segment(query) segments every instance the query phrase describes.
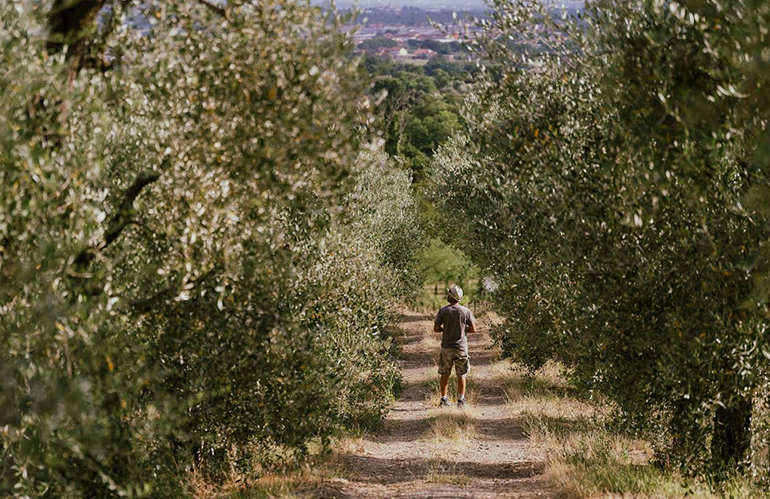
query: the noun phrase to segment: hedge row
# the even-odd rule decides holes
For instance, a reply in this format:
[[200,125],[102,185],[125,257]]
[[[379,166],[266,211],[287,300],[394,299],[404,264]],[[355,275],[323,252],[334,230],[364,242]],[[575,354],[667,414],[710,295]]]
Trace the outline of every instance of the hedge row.
[[[674,2],[589,1],[581,18],[564,16],[537,2],[500,0],[486,25],[488,37],[470,40],[488,61],[487,80],[468,101],[469,131],[441,150],[434,164],[434,194],[439,205],[458,214],[451,227],[466,227],[469,252],[498,283],[497,301],[508,320],[495,333],[505,352],[535,369],[551,358],[566,365],[576,386],[588,394],[599,393],[616,403],[630,425],[655,438],[661,461],[680,466],[687,472],[727,472],[751,466],[767,474],[767,396],[770,385],[770,340],[768,322],[770,207],[768,53],[769,2],[727,3],[705,0]],[[510,40],[527,51],[511,52]]]
[[222,463],[251,466],[305,453],[310,440],[325,442],[340,431],[377,422],[392,396],[397,373],[388,327],[393,319],[393,300],[412,289],[409,269],[420,241],[410,178],[375,148],[365,92],[356,81],[357,68],[335,14],[293,1],[230,2],[226,9],[215,2],[32,2],[13,0],[0,6],[0,182],[0,492],[3,497],[179,497],[187,492],[186,475],[195,465],[215,475]]

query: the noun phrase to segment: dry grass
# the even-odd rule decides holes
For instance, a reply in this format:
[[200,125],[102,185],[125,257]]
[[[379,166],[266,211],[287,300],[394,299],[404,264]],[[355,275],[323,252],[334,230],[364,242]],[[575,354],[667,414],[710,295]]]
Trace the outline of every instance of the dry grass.
[[439,483],[455,485],[464,488],[471,480],[465,475],[456,473],[455,468],[456,464],[452,464],[441,461],[434,461],[429,464],[425,478],[426,481],[430,483]]
[[449,442],[460,444],[479,438],[475,427],[474,418],[475,413],[472,408],[452,408],[439,408],[429,411],[430,425],[429,429],[423,437],[424,440],[435,442]]
[[257,478],[242,476],[238,477],[233,476],[223,482],[213,483],[195,471],[191,474],[189,485],[192,497],[200,499],[248,499],[277,498],[288,499],[296,497],[296,491],[317,488],[325,477],[306,467],[289,471],[275,472],[268,472]]
[[681,476],[660,469],[652,464],[653,450],[647,441],[613,431],[608,423],[613,409],[605,404],[584,402],[573,396],[557,365],[549,364],[533,376],[503,361],[495,366],[500,384],[504,387],[510,412],[521,418],[529,438],[543,448],[547,456],[545,474],[565,498],[588,499],[632,498],[637,499],[668,499],[690,497],[707,499],[721,497],[740,499],[767,497],[765,493],[744,482],[736,480],[726,485],[722,494],[713,493],[705,483],[685,483]]
[[306,497],[305,493],[319,488],[324,482],[344,475],[345,471],[339,460],[343,456],[361,452],[364,446],[362,435],[355,438],[341,438],[333,444],[331,452],[323,450],[320,444],[311,445],[309,449],[310,457],[302,463],[290,462],[271,470],[266,470],[256,465],[248,472],[238,471],[235,466],[231,466],[224,479],[213,481],[202,474],[198,469],[193,469],[188,478],[188,486],[192,497],[199,499],[266,499],[275,498],[288,499]]
[[416,346],[419,351],[430,352],[435,352],[435,356],[437,360],[440,351],[441,339],[441,333],[432,333],[429,335],[425,335],[422,339]]

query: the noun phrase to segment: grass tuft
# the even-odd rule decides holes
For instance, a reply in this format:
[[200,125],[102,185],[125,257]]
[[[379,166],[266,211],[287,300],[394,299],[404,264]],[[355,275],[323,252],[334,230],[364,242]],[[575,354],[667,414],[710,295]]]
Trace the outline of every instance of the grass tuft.
[[467,442],[478,438],[479,434],[476,430],[473,415],[472,409],[445,408],[439,408],[429,411],[430,427],[424,436],[425,440],[436,442],[451,442],[459,444]]
[[428,466],[425,480],[430,483],[438,483],[454,485],[464,488],[471,481],[466,475],[456,473],[455,468],[456,464],[452,464],[441,461],[432,461]]

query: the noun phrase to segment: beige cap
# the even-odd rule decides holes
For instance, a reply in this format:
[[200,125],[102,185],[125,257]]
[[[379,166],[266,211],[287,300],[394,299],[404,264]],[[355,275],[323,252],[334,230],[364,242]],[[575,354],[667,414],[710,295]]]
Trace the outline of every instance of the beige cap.
[[458,302],[462,300],[463,296],[463,289],[456,285],[452,285],[447,291],[449,297],[450,297]]

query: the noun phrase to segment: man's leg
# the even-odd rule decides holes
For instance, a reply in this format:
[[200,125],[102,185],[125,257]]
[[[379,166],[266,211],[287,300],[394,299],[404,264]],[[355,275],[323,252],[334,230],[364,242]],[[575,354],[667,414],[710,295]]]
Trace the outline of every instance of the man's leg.
[[450,376],[449,374],[445,375],[441,375],[440,379],[440,383],[441,397],[443,398],[447,397],[448,384]]
[[463,407],[465,404],[466,376],[470,370],[470,360],[466,352],[458,352],[458,356],[454,360],[455,366],[455,370],[457,377],[458,405]]
[[457,378],[457,382],[458,400],[464,400],[465,395],[466,381],[466,375],[458,375]]
[[440,406],[448,406],[447,394],[449,378],[451,374],[452,366],[451,359],[447,356],[444,348],[442,348],[438,361],[438,372],[440,375],[440,383],[441,399]]

